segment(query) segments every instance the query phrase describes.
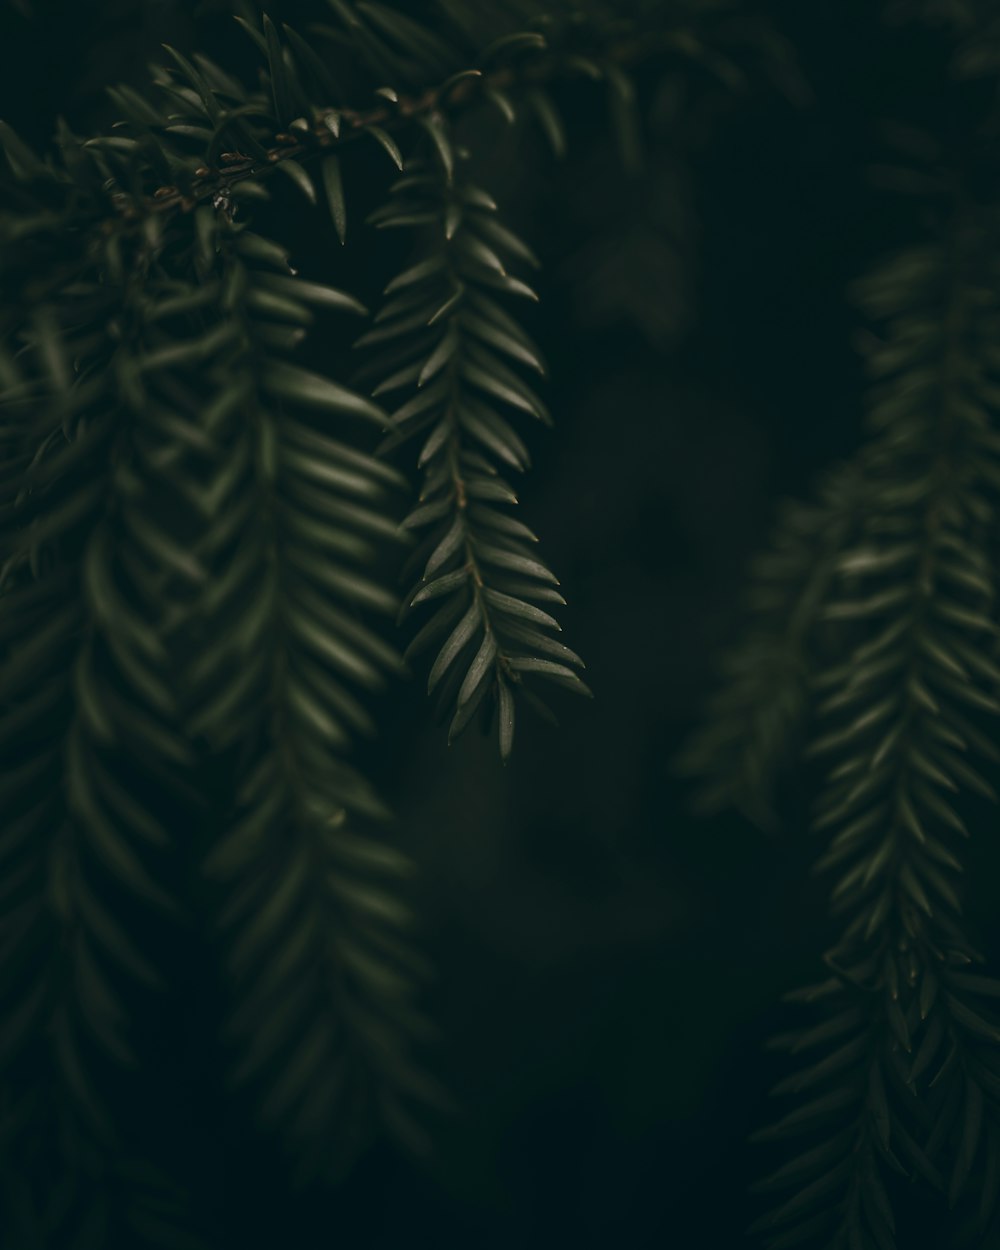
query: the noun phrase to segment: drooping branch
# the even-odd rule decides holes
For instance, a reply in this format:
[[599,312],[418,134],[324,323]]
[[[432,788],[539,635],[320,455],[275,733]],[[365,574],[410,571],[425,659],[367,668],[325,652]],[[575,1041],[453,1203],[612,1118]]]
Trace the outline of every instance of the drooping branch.
[[[887,1170],[918,1176],[945,1189],[953,1202],[968,1191],[974,1170],[994,1177],[1000,1082],[995,1046],[1000,1034],[989,1000],[1000,995],[998,982],[962,972],[977,956],[964,934],[957,877],[962,867],[956,843],[966,832],[954,798],[964,792],[996,797],[971,758],[1000,760],[982,720],[1000,714],[1000,672],[993,662],[995,579],[989,544],[997,512],[1000,443],[991,416],[996,393],[991,335],[1000,303],[995,261],[979,223],[961,212],[942,243],[902,253],[863,287],[868,312],[888,326],[887,340],[871,359],[877,382],[872,410],[873,435],[858,464],[874,487],[858,542],[839,561],[838,588],[824,615],[848,628],[843,658],[820,674],[822,734],[812,751],[833,758],[814,826],[831,840],[818,866],[835,875],[831,906],[842,932],[825,959],[834,976],[804,996],[827,1006],[827,1022],[786,1039],[793,1050],[822,1046],[818,1060],[781,1084],[779,1093],[806,1093],[806,1100],[764,1135],[775,1139],[809,1134],[814,1147],[771,1177],[768,1188],[798,1191],[761,1223],[779,1244],[796,1229],[809,1244],[883,1247],[895,1243],[884,1178]],[[988,1221],[997,1192],[994,1179],[980,1216]]]
[[582,693],[590,693],[575,671],[583,662],[549,632],[560,628],[547,607],[564,603],[555,577],[537,555],[535,534],[506,510],[518,500],[502,473],[527,469],[530,454],[509,419],[515,415],[550,422],[548,410],[517,369],[545,372],[537,347],[497,300],[498,295],[534,297],[531,289],[507,271],[510,262],[533,263],[531,251],[498,220],[493,199],[468,181],[446,131],[435,134],[436,160],[411,164],[388,205],[374,214],[375,224],[384,229],[418,223],[424,242],[417,261],[389,283],[387,302],[360,345],[380,348],[371,373],[378,381],[376,392],[410,395],[393,413],[389,448],[420,436],[420,500],[403,524],[426,535],[409,564],[421,577],[407,598],[407,610],[428,603],[434,612],[410,645],[408,656],[435,647],[428,691],[438,690],[452,717],[450,739],[460,732],[487,698],[497,707],[501,755],[507,759],[514,739],[514,694],[534,678]]

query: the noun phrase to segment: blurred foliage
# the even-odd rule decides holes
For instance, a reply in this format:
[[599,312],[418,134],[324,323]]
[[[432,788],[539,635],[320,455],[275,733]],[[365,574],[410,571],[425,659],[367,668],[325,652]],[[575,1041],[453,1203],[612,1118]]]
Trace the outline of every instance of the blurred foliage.
[[[761,561],[751,600],[752,623],[734,649],[705,726],[691,742],[681,765],[704,779],[709,803],[738,802],[753,819],[773,821],[777,778],[805,756],[829,760],[817,790],[811,827],[827,844],[816,869],[835,875],[829,901],[835,936],[824,957],[830,977],[788,998],[813,1006],[814,1020],[775,1039],[775,1046],[805,1058],[772,1092],[796,1097],[795,1105],[758,1137],[764,1142],[794,1140],[759,1190],[777,1195],[775,1207],[754,1226],[776,1245],[895,1247],[903,1181],[945,1194],[961,1236],[996,1239],[1000,1171],[997,979],[968,967],[986,962],[965,919],[960,891],[970,797],[992,800],[999,754],[992,740],[992,717],[1000,711],[1000,671],[996,669],[997,357],[995,346],[1000,290],[990,95],[967,96],[962,143],[944,146],[940,136],[905,123],[882,123],[894,157],[872,169],[877,184],[911,196],[916,240],[894,250],[855,291],[872,331],[858,338],[871,376],[867,438],[816,507],[788,509],[772,553]],[[970,39],[974,13],[951,13],[966,42],[947,50],[956,81],[989,68],[984,48]],[[939,124],[957,129],[954,111]]]
[[[417,1054],[432,1032],[414,997],[426,974],[402,884],[410,861],[381,829],[387,810],[365,773],[377,720],[366,707],[405,666],[370,615],[395,611],[392,544],[419,532],[401,575],[411,582],[402,611],[431,605],[405,656],[432,649],[428,683],[454,739],[477,719],[509,759],[521,706],[551,715],[537,687],[589,693],[548,605],[566,605],[529,527],[515,517],[509,474],[527,470],[532,457],[514,422],[553,419],[526,371],[546,375],[542,352],[506,304],[539,296],[516,274],[539,263],[466,163],[490,144],[485,105],[518,145],[562,158],[569,138],[561,89],[590,91],[606,154],[633,177],[641,172],[646,99],[631,76],[634,64],[662,54],[675,81],[704,79],[710,99],[747,87],[734,59],[754,45],[685,8],[608,22],[608,13],[553,12],[542,30],[483,33],[465,10],[430,28],[393,8],[331,0],[326,21],[297,29],[243,8],[241,55],[215,24],[225,11],[111,6],[94,21],[108,59],[67,81],[52,145],[29,92],[21,98],[29,141],[4,122],[3,292],[4,620],[0,728],[6,747],[8,916],[2,1108],[7,1240],[57,1245],[198,1244],[188,1193],[198,1186],[164,1134],[145,1132],[174,1101],[140,1076],[163,1047],[224,1100],[226,1122],[253,1127],[286,1186],[335,1188],[382,1133],[416,1155],[426,1154],[429,1108],[449,1105]],[[390,279],[358,347],[367,350],[353,387],[341,381],[351,349],[316,350],[345,314],[370,315],[340,284],[341,265],[309,256],[300,225],[314,205],[323,215],[307,237],[343,245],[366,303]],[[418,438],[419,497],[399,526],[401,473],[373,455],[370,427],[384,429],[383,456]],[[177,1018],[159,1039],[161,1011],[179,994],[207,1012],[200,1028]],[[95,83],[121,64],[124,77],[91,106]],[[166,1116],[175,1133],[194,1107],[181,1101]],[[140,58],[166,34],[162,49],[144,73]],[[198,49],[198,22],[222,63]],[[83,36],[89,24],[77,14],[63,34]]]
[[[554,47],[597,60],[636,31],[669,30],[667,48],[648,38],[633,73],[638,130],[583,69],[546,90],[555,109],[524,108],[513,128],[496,104],[449,114],[448,140],[461,178],[496,199],[507,229],[543,262],[534,277],[525,256],[506,265],[542,297],[511,306],[518,345],[547,366],[538,392],[559,426],[553,435],[525,423],[525,409],[501,412],[534,461],[522,508],[570,602],[557,608],[597,700],[560,703],[561,732],[519,715],[518,744],[505,769],[490,739],[467,733],[452,745],[426,719],[422,680],[366,696],[380,739],[356,743],[356,766],[399,815],[388,839],[419,869],[415,882],[391,884],[389,909],[403,894],[420,918],[403,945],[440,1036],[420,1055],[446,1076],[459,1113],[428,1118],[435,1150],[423,1161],[383,1142],[361,1154],[346,1182],[297,1165],[350,1144],[340,1128],[304,1152],[264,1109],[305,1081],[320,1119],[330,1093],[305,1079],[319,1052],[305,1029],[285,1042],[230,1018],[234,990],[253,1011],[255,913],[283,880],[285,917],[307,913],[283,848],[249,864],[228,930],[216,926],[231,884],[202,874],[237,767],[266,776],[263,734],[196,777],[211,806],[194,824],[172,778],[141,781],[161,820],[183,835],[153,880],[183,902],[179,918],[161,921],[86,850],[86,880],[167,985],[147,994],[102,946],[98,967],[127,1016],[143,1061],[138,1078],[96,1056],[91,1023],[80,1020],[87,1070],[128,1144],[124,1154],[95,1152],[68,1125],[29,1169],[6,1171],[4,1217],[30,1222],[31,1190],[50,1194],[51,1245],[206,1246],[434,1244],[440,1246],[742,1244],[761,1203],[744,1192],[762,1167],[746,1136],[772,1118],[767,1087],[797,1081],[786,1058],[758,1048],[770,1033],[800,1029],[802,1008],[775,1006],[788,987],[814,980],[819,951],[831,950],[836,991],[882,1003],[840,944],[854,912],[827,917],[825,884],[808,875],[817,840],[756,835],[805,825],[811,797],[838,783],[795,751],[865,624],[818,618],[835,591],[864,600],[836,563],[880,513],[857,477],[866,369],[907,343],[933,355],[934,300],[921,341],[843,296],[848,276],[887,271],[878,257],[936,244],[957,184],[984,208],[994,200],[992,10],[990,5],[844,2],[558,4],[514,3],[448,0],[396,7],[441,31],[466,54],[523,27],[544,31]],[[115,82],[145,93],[163,43],[222,62],[245,90],[276,104],[262,54],[231,22],[281,17],[342,66],[348,107],[390,109],[384,85],[313,27],[340,21],[327,0],[35,3],[4,12],[5,116],[36,150],[49,151],[58,115],[75,135],[121,135],[122,101],[104,93]],[[430,224],[375,231],[364,219],[385,209],[391,150],[381,140],[350,145],[341,158],[342,208],[331,176],[316,178],[317,212],[294,177],[266,179],[273,200],[231,197],[236,222],[290,246],[297,279],[382,307],[381,288],[429,256]],[[933,1192],[886,1173],[875,1116],[861,1236],[888,1237],[871,1210],[893,1203],[898,1245],[949,1245],[974,1231],[991,1128],[972,1142],[969,1112],[943,1077],[938,1132],[931,1172],[957,1193],[968,1162],[974,1193],[951,1213]],[[989,882],[1000,869],[983,797],[961,795],[957,810],[975,836],[957,850],[967,869],[963,926],[992,959],[998,934]],[[364,391],[386,380],[387,370],[356,374],[347,311],[298,299],[304,368]],[[724,684],[699,752],[710,760],[707,814],[688,812],[689,786],[666,769],[698,715],[720,645],[732,638],[734,684]],[[262,1081],[233,1092],[226,1076],[256,1038],[278,1050]],[[48,1107],[75,1106],[35,1047],[22,1088],[45,1088]],[[294,944],[284,951],[289,1001],[323,963]],[[132,577],[142,533],[115,530],[115,578]],[[225,465],[191,447],[161,451],[167,462],[201,464],[206,486]],[[891,1114],[916,1143],[923,1113],[891,1087]],[[395,368],[428,368],[444,339],[426,340]],[[799,1203],[775,1234],[793,1236],[811,1201],[791,1189],[778,1197]],[[104,776],[140,786],[134,756],[122,753]],[[920,451],[901,464],[883,457],[876,482],[909,472]],[[814,501],[774,507],[818,475]],[[262,359],[284,335],[260,316]],[[171,684],[191,692],[187,641]],[[180,241],[166,281],[190,281]],[[163,322],[144,327],[144,348],[162,347]],[[878,1055],[887,1075],[901,1057],[890,1039]],[[401,446],[393,462],[409,474],[418,455]],[[375,573],[389,588],[394,558],[386,552]],[[232,360],[219,356],[215,379],[237,376]],[[28,270],[20,245],[2,262]],[[370,1124],[360,1092],[350,1114]],[[437,296],[433,274],[413,297]],[[217,605],[216,628],[240,599]],[[437,160],[426,131],[418,157]],[[853,755],[872,754],[860,729]],[[347,451],[372,449],[356,431]],[[746,593],[744,567],[761,547]],[[793,1160],[773,1146],[775,1169]]]

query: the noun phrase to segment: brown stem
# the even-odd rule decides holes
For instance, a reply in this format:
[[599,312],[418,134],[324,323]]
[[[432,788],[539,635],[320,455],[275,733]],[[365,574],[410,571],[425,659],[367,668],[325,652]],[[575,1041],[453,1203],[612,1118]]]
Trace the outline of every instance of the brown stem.
[[[363,110],[346,108],[320,110],[309,132],[309,139],[299,139],[286,132],[277,132],[265,159],[252,160],[237,152],[222,154],[231,158],[224,169],[207,170],[196,179],[189,194],[172,187],[162,187],[143,199],[143,207],[148,213],[189,212],[198,204],[225,192],[236,182],[264,174],[282,161],[336,149],[356,139],[369,127],[395,128],[403,121],[409,121],[445,108],[458,109],[473,102],[486,90],[501,90],[521,82],[538,83],[554,78],[560,69],[558,53],[545,61],[518,71],[509,66],[449,85],[451,81],[425,90],[418,95],[402,96],[395,102]],[[637,62],[674,43],[675,36],[668,34],[659,40],[630,40],[613,45],[605,55],[606,61],[617,65]],[[140,216],[135,203],[122,196],[116,201],[123,218],[134,220]],[[340,117],[339,134],[334,135],[323,120],[334,113]]]

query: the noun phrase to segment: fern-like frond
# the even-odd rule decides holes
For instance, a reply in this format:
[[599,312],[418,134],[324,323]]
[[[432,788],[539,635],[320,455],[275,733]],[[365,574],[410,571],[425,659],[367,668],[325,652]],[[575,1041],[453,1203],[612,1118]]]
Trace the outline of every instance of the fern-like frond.
[[[352,142],[375,145],[401,171],[403,136],[418,135],[430,156],[410,164],[376,226],[418,228],[427,247],[395,282],[370,334],[379,393],[404,392],[390,423],[392,445],[421,435],[422,498],[405,525],[420,534],[408,607],[433,608],[410,651],[438,643],[431,676],[457,734],[480,707],[497,709],[503,757],[512,749],[515,693],[531,700],[533,682],[588,692],[547,608],[564,602],[529,530],[511,514],[508,475],[530,460],[516,421],[549,416],[527,374],[544,370],[538,350],[503,301],[533,294],[509,269],[535,260],[498,218],[492,199],[469,181],[449,117],[475,100],[532,119],[558,154],[566,144],[551,84],[562,75],[603,79],[626,147],[636,139],[627,64],[643,50],[635,37],[602,60],[594,30],[560,9],[549,31],[502,30],[488,40],[374,0],[331,0],[328,23],[307,37],[240,4],[243,27],[260,54],[252,88],[206,57],[168,48],[148,90],[121,85],[108,92],[117,116],[112,132],[81,141],[62,123],[56,156],[39,157],[2,125],[0,440],[4,459],[0,489],[0,744],[4,745],[0,994],[9,1022],[0,1053],[0,1150],[26,1237],[58,1238],[69,1224],[98,1246],[121,1214],[142,1238],[169,1240],[185,1222],[182,1200],[158,1200],[158,1181],[129,1173],[101,1093],[142,1062],[139,995],[161,988],[154,935],[176,932],[176,890],[201,852],[210,888],[183,903],[218,920],[233,1080],[250,1088],[259,1118],[288,1144],[300,1176],[341,1174],[380,1123],[415,1142],[411,1102],[436,1096],[411,1055],[426,1028],[414,1006],[420,971],[398,882],[409,866],[376,830],[386,813],[351,756],[353,742],[375,728],[367,702],[403,664],[370,617],[394,612],[385,546],[397,540],[399,474],[370,453],[382,409],[294,353],[313,324],[343,334],[342,315],[363,311],[350,295],[290,269],[286,247],[246,226],[247,205],[292,194],[327,206],[338,238],[348,237],[343,153]],[[31,1172],[51,1143],[93,1163],[43,1209]]]
[[545,373],[538,347],[502,305],[502,296],[534,299],[534,294],[507,266],[533,262],[531,251],[497,219],[493,198],[468,181],[441,117],[431,135],[436,157],[410,162],[389,203],[372,218],[379,229],[426,227],[425,242],[415,262],[391,281],[374,326],[358,343],[379,352],[369,372],[378,378],[376,393],[404,396],[394,411],[387,449],[420,437],[421,497],[403,524],[424,535],[408,567],[421,578],[406,598],[407,611],[427,604],[431,613],[409,646],[408,658],[432,647],[436,652],[427,687],[451,713],[450,739],[462,730],[485,702],[498,708],[501,755],[508,757],[513,740],[514,694],[539,680],[589,694],[577,673],[581,660],[552,635],[560,628],[548,608],[564,603],[555,577],[535,553],[535,534],[506,510],[518,500],[505,475],[527,469],[530,455],[512,421],[526,416],[549,424],[549,412],[524,372]]
[[144,453],[164,414],[145,404],[139,381],[150,358],[143,350],[144,284],[157,267],[157,242],[140,234],[108,252],[66,225],[97,211],[90,174],[101,173],[82,152],[76,173],[37,160],[9,131],[4,135],[10,173],[2,222],[5,292],[40,289],[36,300],[4,299],[1,317],[15,352],[4,359],[0,439],[4,450],[0,648],[0,722],[5,878],[3,995],[6,1027],[0,1076],[3,1164],[24,1176],[27,1190],[18,1210],[53,1231],[62,1217],[60,1204],[32,1191],[44,1173],[43,1159],[56,1142],[83,1166],[96,1146],[105,1152],[124,1148],[106,1109],[105,1086],[138,1062],[127,1008],[160,985],[149,933],[168,932],[176,904],[162,883],[170,853],[171,822],[185,788],[183,771],[194,757],[183,736],[169,677],[168,610],[188,568],[164,530],[157,466]]
[[366,621],[367,612],[394,612],[395,600],[378,577],[380,549],[396,536],[389,496],[401,481],[395,471],[356,447],[352,422],[383,424],[378,407],[330,379],[289,361],[281,328],[307,326],[316,307],[358,312],[350,296],[292,275],[281,248],[218,217],[204,230],[215,258],[201,281],[217,281],[220,303],[204,313],[239,325],[239,333],[190,378],[192,419],[204,436],[203,445],[179,449],[174,471],[199,509],[199,530],[191,550],[209,574],[192,612],[189,651],[178,680],[188,733],[212,756],[236,755],[235,797],[204,867],[220,885],[220,920],[234,999],[229,1028],[236,1080],[255,1084],[260,1117],[288,1140],[300,1172],[335,1173],[348,1165],[378,1123],[415,1134],[399,1099],[428,1088],[407,1055],[411,1037],[422,1028],[413,1004],[419,960],[406,945],[407,913],[391,890],[407,861],[355,825],[384,817],[383,806],[347,757],[354,738],[375,728],[362,698],[402,666],[394,651]]
[[818,866],[835,875],[832,900],[842,935],[825,958],[835,977],[816,993],[835,1009],[829,1021],[793,1038],[793,1048],[816,1044],[819,1061],[783,1084],[783,1092],[809,1093],[773,1132],[817,1131],[821,1144],[773,1177],[773,1187],[797,1191],[767,1222],[775,1246],[797,1243],[885,1248],[894,1244],[884,1178],[887,1168],[940,1185],[954,1203],[975,1184],[985,1222],[997,1193],[998,1027],[989,1001],[1000,994],[1000,982],[963,971],[977,957],[963,933],[957,875],[962,871],[956,843],[965,833],[956,797],[968,792],[995,798],[978,762],[1000,759],[985,723],[1000,710],[1000,671],[996,666],[995,582],[991,547],[1000,472],[1000,443],[991,418],[997,399],[994,341],[1000,317],[996,272],[980,224],[962,217],[945,243],[913,249],[890,260],[862,289],[862,302],[887,333],[870,360],[876,382],[871,416],[873,437],[860,456],[860,472],[875,486],[858,541],[838,558],[836,590],[823,615],[842,629],[841,658],[821,675],[821,732],[812,753],[832,759],[815,826],[830,840]]
[[[328,421],[384,420],[373,403],[289,359],[316,310],[359,311],[356,301],[325,285],[294,279],[282,248],[234,223],[235,196],[199,205],[193,187],[216,144],[261,145],[219,102],[239,91],[210,66],[175,57],[179,73],[160,84],[179,106],[180,122],[121,89],[127,124],[116,138],[81,145],[64,131],[65,170],[42,163],[5,133],[16,201],[38,196],[47,211],[11,213],[10,229],[26,236],[16,260],[44,294],[19,324],[20,303],[10,313],[22,350],[3,361],[8,417],[5,427],[7,661],[3,672],[4,730],[18,750],[10,759],[11,849],[25,859],[13,878],[28,894],[8,945],[24,958],[38,924],[40,955],[56,963],[54,989],[30,962],[11,964],[14,1057],[3,1082],[12,1144],[38,1120],[30,1096],[47,1092],[44,1082],[20,1080],[17,1065],[49,1011],[61,1076],[109,1145],[114,1135],[94,1094],[102,1086],[76,1036],[82,1026],[119,1062],[134,1062],[120,999],[105,960],[136,977],[156,977],[107,898],[110,888],[145,906],[168,907],[156,867],[182,829],[201,818],[190,781],[208,760],[236,758],[236,800],[209,865],[226,879],[224,908],[238,1008],[233,1040],[263,1087],[263,1115],[288,1130],[304,1167],[341,1167],[378,1118],[414,1135],[397,1095],[426,1089],[402,1052],[419,1023],[412,1009],[414,959],[397,934],[406,915],[379,879],[400,857],[343,829],[344,820],[382,817],[382,805],[345,756],[353,736],[372,727],[356,689],[376,689],[401,662],[360,614],[396,608],[377,571],[380,544],[396,530],[385,492],[398,484],[398,474],[357,448],[354,432]],[[178,196],[179,212],[160,213],[154,191],[167,170],[163,199]],[[65,232],[53,201],[93,228]],[[262,888],[270,903],[247,913],[240,903]],[[88,887],[91,859],[111,885]],[[209,147],[203,156],[183,150],[192,139]],[[339,1142],[336,1161],[316,1140]]]

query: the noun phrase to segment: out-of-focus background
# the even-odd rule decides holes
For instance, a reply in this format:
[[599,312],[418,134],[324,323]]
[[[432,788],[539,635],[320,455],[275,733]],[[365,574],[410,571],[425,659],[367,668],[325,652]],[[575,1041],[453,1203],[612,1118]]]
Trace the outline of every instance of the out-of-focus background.
[[[634,179],[621,172],[598,98],[581,86],[564,95],[570,152],[561,164],[498,140],[480,175],[545,262],[533,326],[552,368],[547,395],[558,429],[529,431],[535,467],[522,493],[523,511],[564,583],[566,640],[586,658],[595,702],[564,701],[559,729],[523,718],[512,763],[501,768],[494,746],[471,734],[449,749],[416,680],[383,706],[384,733],[367,762],[399,815],[399,838],[420,864],[424,942],[437,972],[427,1003],[441,1030],[440,1063],[463,1110],[437,1131],[437,1156],[421,1168],[385,1149],[368,1156],[343,1192],[292,1195],[266,1146],[232,1135],[207,1103],[185,1132],[165,1123],[166,1148],[186,1155],[203,1183],[199,1201],[229,1246],[504,1248],[742,1244],[754,1209],[745,1189],[761,1167],[747,1135],[769,1117],[768,1091],[780,1068],[761,1043],[788,1019],[779,996],[816,975],[826,936],[824,885],[808,873],[816,850],[803,830],[804,799],[790,783],[783,829],[766,835],[735,814],[696,818],[670,763],[710,687],[719,648],[739,634],[742,568],[764,539],[778,499],[807,494],[816,474],[858,444],[865,388],[847,287],[880,253],[910,239],[921,223],[912,204],[873,190],[868,168],[885,157],[882,119],[932,127],[942,139],[962,134],[961,99],[947,87],[948,36],[933,24],[891,25],[877,0],[778,0],[745,6],[784,34],[809,93],[790,99],[771,74],[749,65],[749,87],[737,96],[696,80],[687,104],[669,83],[641,82],[648,123],[647,168]],[[41,0],[1,6],[0,115],[41,146],[61,113],[80,134],[110,122],[103,85],[142,79],[161,42],[197,45],[238,66],[248,50],[221,2],[198,6],[191,0]],[[333,257],[332,281],[366,283],[326,242],[327,222],[303,216],[298,247]]]

